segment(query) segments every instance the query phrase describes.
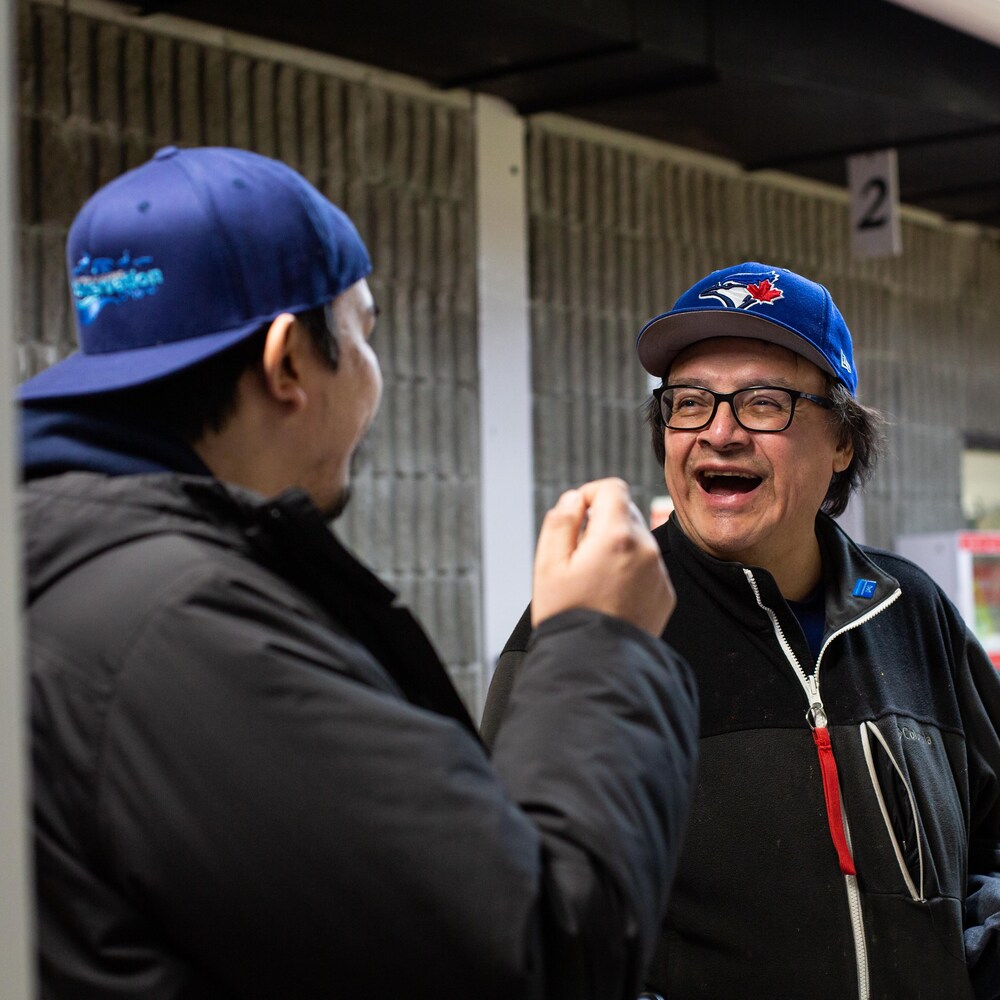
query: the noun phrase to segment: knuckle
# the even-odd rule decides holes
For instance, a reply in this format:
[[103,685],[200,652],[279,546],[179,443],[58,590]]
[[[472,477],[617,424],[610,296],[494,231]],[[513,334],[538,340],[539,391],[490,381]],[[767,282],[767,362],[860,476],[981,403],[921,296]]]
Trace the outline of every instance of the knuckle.
[[543,518],[543,525],[548,524],[555,524],[566,519],[568,514],[557,506],[549,509],[545,514]]
[[600,490],[609,493],[623,494],[630,495],[628,484],[624,480],[619,477],[607,477],[596,481],[594,485]]
[[627,504],[631,503],[631,492],[628,483],[622,479],[617,477],[613,477],[606,480],[609,490],[611,490],[621,502]]
[[628,525],[619,525],[610,530],[608,540],[612,551],[619,553],[631,554],[638,549],[638,540],[635,534]]

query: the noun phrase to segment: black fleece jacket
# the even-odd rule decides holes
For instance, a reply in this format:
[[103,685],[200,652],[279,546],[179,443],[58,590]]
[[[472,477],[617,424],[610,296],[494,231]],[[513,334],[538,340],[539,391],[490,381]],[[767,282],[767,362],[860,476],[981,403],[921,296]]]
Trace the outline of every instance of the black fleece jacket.
[[[735,997],[829,1000],[851,997],[962,998],[1000,996],[1000,780],[1000,684],[992,665],[947,598],[926,574],[900,556],[857,546],[822,514],[816,522],[825,567],[826,627],[818,664],[770,574],[763,570],[715,560],[694,547],[673,520],[656,531],[678,595],[678,606],[662,637],[689,659],[698,680],[701,706],[700,764],[690,826],[649,986],[671,1000]],[[835,848],[812,727],[816,691],[827,719],[854,875],[844,873]],[[482,724],[488,744],[504,716],[505,690],[513,678],[531,629],[524,619],[501,657]]]

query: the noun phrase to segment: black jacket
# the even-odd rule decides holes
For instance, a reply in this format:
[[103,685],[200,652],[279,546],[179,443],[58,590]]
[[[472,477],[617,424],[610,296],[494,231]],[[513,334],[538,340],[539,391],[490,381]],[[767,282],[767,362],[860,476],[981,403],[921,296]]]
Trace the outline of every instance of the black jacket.
[[337,543],[308,499],[294,492],[267,503],[202,477],[69,474],[36,480],[24,488],[41,994],[43,998],[389,998],[633,997],[655,942],[688,808],[697,712],[688,670],[672,652],[624,622],[581,610],[554,617],[538,630],[491,763],[429,642],[394,596]]
[[[818,669],[801,630],[768,572],[710,558],[691,544],[673,520],[656,531],[679,598],[663,637],[689,660],[698,679],[701,705],[700,765],[691,821],[660,946],[648,983],[671,1000],[740,997],[816,1000],[854,997],[957,998],[971,996],[970,975],[981,996],[996,996],[1000,962],[995,923],[1000,912],[1000,784],[1000,684],[989,661],[952,606],[926,574],[895,554],[859,548],[822,514],[816,522],[824,563],[826,625]],[[483,721],[488,742],[503,713],[504,688],[515,672],[529,629],[523,621],[501,658]],[[825,729],[831,740],[842,806],[834,789],[828,810],[816,744]],[[844,823],[844,854],[838,858],[831,826]]]

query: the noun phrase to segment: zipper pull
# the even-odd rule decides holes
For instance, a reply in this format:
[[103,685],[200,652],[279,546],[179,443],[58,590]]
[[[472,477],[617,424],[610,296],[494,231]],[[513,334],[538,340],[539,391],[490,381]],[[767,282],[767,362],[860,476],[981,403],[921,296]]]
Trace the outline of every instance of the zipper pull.
[[[828,730],[825,726],[813,728],[813,736],[817,749],[823,785],[829,827],[841,872],[846,875],[856,875],[856,870],[847,840],[840,798],[839,779]],[[811,707],[810,712],[822,713],[825,721],[822,705]]]
[[807,722],[811,729],[826,728],[828,723],[828,719],[820,697],[817,674],[804,676],[805,685],[810,702],[810,706],[805,715]]
[[826,715],[825,710],[821,702],[815,701],[806,712],[806,720],[812,730],[825,729],[828,723],[828,719]]

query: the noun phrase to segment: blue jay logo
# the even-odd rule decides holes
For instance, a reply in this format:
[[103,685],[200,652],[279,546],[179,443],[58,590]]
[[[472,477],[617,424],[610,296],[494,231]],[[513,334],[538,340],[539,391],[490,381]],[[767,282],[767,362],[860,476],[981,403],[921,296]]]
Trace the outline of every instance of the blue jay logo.
[[155,294],[164,281],[163,271],[153,266],[152,256],[133,257],[126,249],[118,258],[108,257],[92,257],[89,253],[81,256],[71,271],[71,290],[81,326],[88,326],[94,321],[105,306],[138,300],[146,296]]
[[760,305],[771,305],[784,297],[784,291],[776,287],[780,276],[777,271],[771,271],[769,277],[762,277],[754,273],[735,274],[700,293],[699,299],[715,299],[728,309],[747,310]]

